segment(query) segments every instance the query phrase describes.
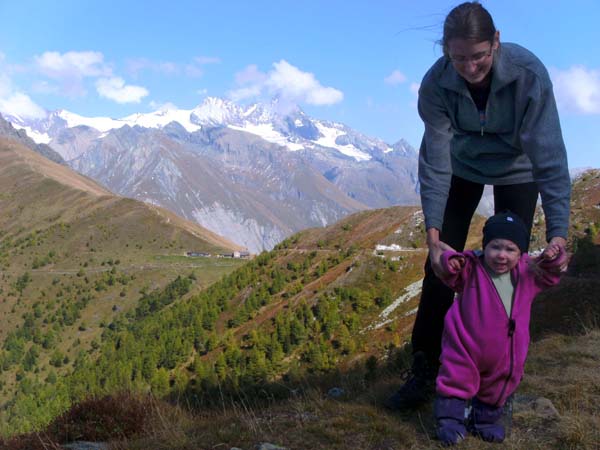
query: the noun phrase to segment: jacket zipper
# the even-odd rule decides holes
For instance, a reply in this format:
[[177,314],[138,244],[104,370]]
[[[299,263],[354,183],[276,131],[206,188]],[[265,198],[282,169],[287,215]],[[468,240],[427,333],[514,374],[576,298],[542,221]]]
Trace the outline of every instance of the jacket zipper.
[[[486,110],[480,110],[479,111],[479,115],[481,131],[481,136],[484,136],[484,128],[486,124]],[[487,103],[486,105],[486,109],[487,109]]]
[[490,92],[489,90],[484,110],[480,111],[480,120],[481,132],[481,136],[484,136],[484,128],[487,123],[488,107],[489,103],[489,99],[491,95],[491,85],[490,87]]
[[479,114],[480,130],[481,136],[484,136],[484,128],[487,122],[487,112],[489,101],[489,96],[491,93],[491,88],[488,94],[488,98],[486,101],[485,108],[480,110],[475,102],[471,93],[469,91],[469,97],[473,103],[477,110]]

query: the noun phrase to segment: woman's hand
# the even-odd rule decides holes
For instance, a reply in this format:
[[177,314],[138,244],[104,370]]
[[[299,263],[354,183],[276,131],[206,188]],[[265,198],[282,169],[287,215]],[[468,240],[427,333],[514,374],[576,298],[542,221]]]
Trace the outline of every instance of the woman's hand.
[[444,269],[441,263],[441,256],[446,251],[455,251],[453,248],[439,239],[439,230],[434,228],[429,228],[427,231],[427,243],[429,251],[429,256],[432,268],[435,274],[439,278],[443,278],[449,274]]
[[[556,236],[551,239],[546,248],[540,256],[540,258],[549,260],[553,259],[560,253],[561,249],[564,251],[566,247],[566,238]],[[568,257],[562,265],[561,263],[560,270],[562,272],[566,272],[568,264]]]

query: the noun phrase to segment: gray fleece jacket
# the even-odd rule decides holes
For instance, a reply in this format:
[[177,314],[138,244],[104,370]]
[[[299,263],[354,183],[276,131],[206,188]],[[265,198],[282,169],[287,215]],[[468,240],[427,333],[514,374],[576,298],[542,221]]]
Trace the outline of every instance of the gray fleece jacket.
[[425,127],[419,158],[419,175],[421,198],[427,228],[441,229],[452,174],[476,183],[496,185],[536,182],[540,191],[546,222],[547,239],[567,236],[570,206],[570,181],[566,154],[551,82],[546,69],[536,56],[516,44],[502,43],[500,49],[494,56],[491,87],[484,118],[481,117],[464,81],[445,57],[440,58],[424,76],[419,92],[418,110]]

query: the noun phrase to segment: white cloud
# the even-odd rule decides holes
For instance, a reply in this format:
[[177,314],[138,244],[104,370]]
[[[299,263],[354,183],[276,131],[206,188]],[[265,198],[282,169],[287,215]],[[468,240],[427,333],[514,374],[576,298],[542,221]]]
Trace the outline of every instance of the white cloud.
[[20,117],[27,118],[32,118],[34,119],[46,117],[46,113],[43,108],[37,105],[30,97],[23,93],[19,92],[16,92],[6,97],[0,98],[0,111],[4,114],[9,114]]
[[273,70],[265,74],[259,71],[255,65],[248,66],[241,72],[236,75],[236,81],[240,88],[230,91],[229,96],[234,100],[240,100],[264,95],[277,96],[284,103],[305,103],[313,105],[328,105],[337,103],[343,100],[343,93],[335,88],[322,86],[312,73],[302,71],[284,60],[282,60],[273,64]]
[[554,90],[558,106],[562,110],[582,114],[600,114],[600,69],[589,69],[581,65],[577,65],[565,70],[551,69],[550,72],[554,86]]
[[13,84],[11,79],[4,73],[0,73],[0,113],[12,115],[27,118],[41,118],[46,116],[46,112],[27,95],[17,90]]
[[208,93],[208,89],[206,88],[201,88],[203,89],[199,89],[195,92],[198,94],[202,96],[204,96]]
[[420,88],[420,83],[416,83],[414,82],[410,84],[409,88],[412,94],[413,94],[418,97],[418,93]]
[[66,78],[73,78],[80,79],[86,77],[110,76],[112,72],[109,66],[104,63],[104,57],[102,53],[90,51],[80,52],[71,51],[63,54],[56,52],[46,52],[39,56],[34,57],[35,62],[39,70],[48,77],[61,79]]
[[96,83],[96,88],[99,95],[119,103],[139,103],[141,99],[149,94],[148,90],[143,87],[132,85],[126,85],[124,80],[119,77],[114,77],[110,78],[99,78]]
[[394,70],[391,74],[384,78],[384,82],[389,85],[395,86],[402,83],[406,82],[407,78],[406,77],[402,72],[398,70]]

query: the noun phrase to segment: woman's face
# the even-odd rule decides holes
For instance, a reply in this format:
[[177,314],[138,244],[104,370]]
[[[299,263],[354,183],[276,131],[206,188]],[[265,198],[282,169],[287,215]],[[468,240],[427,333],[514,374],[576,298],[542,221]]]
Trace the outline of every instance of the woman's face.
[[469,84],[476,85],[484,83],[492,67],[494,52],[499,47],[499,35],[497,33],[492,44],[490,41],[477,42],[460,38],[455,38],[448,41],[448,55],[455,69]]

